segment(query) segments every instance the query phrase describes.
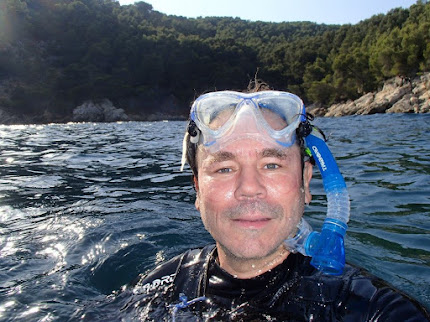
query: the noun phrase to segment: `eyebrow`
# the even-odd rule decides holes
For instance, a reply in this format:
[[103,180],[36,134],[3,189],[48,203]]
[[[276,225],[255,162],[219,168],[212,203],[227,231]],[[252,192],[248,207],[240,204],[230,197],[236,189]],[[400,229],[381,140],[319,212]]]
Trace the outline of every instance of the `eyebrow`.
[[284,152],[284,151],[274,148],[266,148],[268,149],[264,149],[261,154],[263,158],[264,157],[271,157],[281,159],[283,160],[287,158],[287,153]]
[[225,151],[220,151],[212,155],[210,162],[211,164],[230,160],[234,160],[236,157],[233,153]]

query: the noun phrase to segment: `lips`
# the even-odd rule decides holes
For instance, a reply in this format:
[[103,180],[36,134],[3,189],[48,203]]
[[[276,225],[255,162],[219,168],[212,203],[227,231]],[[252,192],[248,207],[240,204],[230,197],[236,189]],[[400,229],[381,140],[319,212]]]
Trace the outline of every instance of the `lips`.
[[272,218],[255,218],[251,219],[243,218],[237,218],[239,219],[234,219],[233,222],[239,227],[243,229],[261,229],[266,227],[272,220]]

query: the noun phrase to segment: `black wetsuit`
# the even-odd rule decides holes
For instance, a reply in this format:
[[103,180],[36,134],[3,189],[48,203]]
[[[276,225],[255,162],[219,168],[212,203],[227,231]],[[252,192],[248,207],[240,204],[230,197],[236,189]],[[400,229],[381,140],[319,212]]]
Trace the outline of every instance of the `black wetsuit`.
[[[297,254],[290,254],[284,262],[270,271],[251,279],[237,279],[221,269],[215,260],[216,249],[212,245],[202,249],[192,250],[174,258],[157,268],[138,282],[133,289],[133,295],[124,306],[122,312],[126,316],[133,314],[141,320],[194,321],[210,320],[215,321],[379,321],[430,321],[428,313],[416,302],[393,288],[383,281],[357,268],[346,265],[343,276],[326,276],[310,265],[310,258]],[[188,301],[204,296],[206,300],[201,300],[182,308],[175,308],[173,304],[180,303],[179,297],[182,292],[187,296]]]

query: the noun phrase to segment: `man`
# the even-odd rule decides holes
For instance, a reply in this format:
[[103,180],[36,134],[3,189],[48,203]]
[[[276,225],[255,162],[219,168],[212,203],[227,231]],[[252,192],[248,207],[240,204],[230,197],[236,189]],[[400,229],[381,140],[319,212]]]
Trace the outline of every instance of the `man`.
[[284,241],[297,236],[305,205],[311,201],[309,186],[313,168],[304,138],[309,132],[303,104],[299,98],[292,94],[273,91],[264,91],[252,94],[232,92],[217,92],[204,95],[197,99],[192,108],[190,125],[184,141],[184,154],[193,172],[196,195],[195,205],[200,214],[205,227],[215,240],[216,245],[189,251],[160,266],[139,281],[134,288],[135,298],[123,309],[127,312],[140,306],[140,319],[164,320],[302,321],[422,321],[430,319],[426,311],[415,302],[375,277],[349,265],[330,275],[311,265],[311,258],[299,253]]

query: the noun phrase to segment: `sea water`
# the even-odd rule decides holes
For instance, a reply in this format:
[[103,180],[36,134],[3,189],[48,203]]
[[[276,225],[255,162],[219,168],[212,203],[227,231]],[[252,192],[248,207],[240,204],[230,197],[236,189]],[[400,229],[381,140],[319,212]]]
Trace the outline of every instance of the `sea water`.
[[[186,127],[185,122],[127,122],[123,123],[97,123],[0,126],[0,320],[51,321],[83,318],[87,308],[120,291],[122,287],[158,264],[188,249],[212,243],[210,235],[206,232],[194,207],[195,193],[191,184],[190,171],[180,172],[182,138]],[[430,115],[403,115],[379,115],[316,119],[315,123],[324,130],[330,147],[346,180],[351,200],[351,218],[345,242],[347,261],[361,266],[412,296],[430,309]],[[325,217],[326,201],[320,176],[315,169],[311,189],[314,198],[306,210],[307,221],[319,230]],[[119,312],[120,308],[110,306],[109,310]]]

